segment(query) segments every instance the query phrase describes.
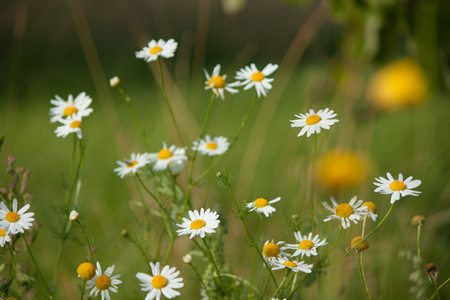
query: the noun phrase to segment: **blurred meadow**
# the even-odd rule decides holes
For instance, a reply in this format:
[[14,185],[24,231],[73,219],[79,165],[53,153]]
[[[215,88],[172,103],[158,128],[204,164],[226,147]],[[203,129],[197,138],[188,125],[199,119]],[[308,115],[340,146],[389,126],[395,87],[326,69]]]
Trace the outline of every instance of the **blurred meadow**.
[[[173,58],[162,60],[168,96],[190,156],[192,142],[198,138],[212,90],[205,90],[204,68],[210,73],[218,63],[231,82],[239,69],[254,62],[260,70],[270,63],[279,65],[267,96],[260,99],[237,141],[207,178],[192,189],[191,200],[194,209],[201,209],[206,187],[211,181],[206,206],[220,213],[221,227],[226,228],[224,239],[225,265],[240,277],[250,279],[254,250],[250,247],[228,191],[217,183],[216,173],[225,169],[234,177],[233,188],[239,205],[263,197],[268,199],[281,198],[272,217],[263,219],[262,234],[267,239],[294,242],[293,227],[305,234],[311,230],[310,197],[314,192],[315,230],[333,244],[340,231],[339,221],[322,222],[329,214],[320,203],[333,194],[338,202],[348,202],[353,196],[376,203],[379,221],[390,208],[390,196],[375,193],[374,177],[401,173],[421,180],[419,197],[408,196],[399,200],[382,226],[369,238],[370,248],[363,253],[368,288],[375,299],[427,299],[437,290],[422,272],[425,295],[416,296],[410,274],[417,270],[410,258],[417,252],[417,226],[410,222],[415,215],[425,215],[420,242],[422,258],[420,269],[432,261],[439,267],[438,286],[450,277],[450,216],[449,95],[450,3],[443,0],[370,1],[228,0],[109,1],[51,0],[42,2],[26,1],[3,1],[0,5],[0,139],[0,187],[7,187],[13,179],[7,172],[9,154],[15,155],[17,165],[32,171],[27,190],[32,196],[30,211],[35,213],[32,247],[44,277],[52,281],[63,219],[66,186],[72,153],[72,136],[57,138],[54,131],[58,125],[49,122],[50,99],[85,92],[92,97],[93,112],[82,124],[85,158],[76,208],[94,248],[93,257],[105,268],[115,264],[115,274],[122,274],[118,293],[110,296],[115,299],[145,299],[134,274],[149,271],[137,247],[120,234],[123,230],[140,241],[154,257],[162,227],[160,218],[144,214],[140,198],[139,182],[133,177],[121,179],[114,170],[118,161],[146,150],[132,117],[118,91],[109,85],[109,79],[117,75],[145,132],[150,152],[157,152],[164,141],[181,146],[164,100],[157,63],[137,59],[134,54],[153,39],[176,39],[178,48]],[[353,238],[361,233],[360,224],[352,225],[343,234],[330,258],[331,266],[312,273],[292,299],[364,299],[365,295],[358,272],[358,257],[352,253],[338,262]],[[77,278],[77,266],[88,257],[81,229],[74,225],[64,248],[54,299],[80,299],[81,279]],[[215,99],[206,133],[231,139],[254,98],[254,90],[240,91],[236,95],[226,94],[225,100]],[[182,257],[196,246],[184,236],[176,239],[168,264],[179,269],[185,282],[178,299],[200,299],[200,284]],[[314,136],[297,136],[301,129],[289,126],[296,114],[328,108],[337,113],[338,123]],[[0,296],[21,299],[45,299],[12,274],[8,251],[1,258]],[[380,70],[405,58],[410,69],[398,72],[388,84],[406,101],[395,105],[377,102],[377,91],[383,90]],[[18,240],[16,260],[34,277],[34,266],[29,260],[22,242]],[[337,149],[341,153],[351,153],[350,159],[340,158],[331,166],[324,163],[326,154]],[[210,162],[209,157],[197,157],[193,178],[202,174]],[[256,236],[260,217],[251,212],[245,219]],[[260,260],[254,283],[259,289],[267,276]],[[186,165],[177,179],[182,189],[186,189],[188,169]],[[317,141],[317,171],[311,176],[315,137]],[[439,290],[441,300],[450,298],[450,285]],[[199,258],[193,255],[200,271],[206,266]],[[273,287],[259,299],[271,299]],[[150,197],[145,197],[149,207],[158,208]],[[145,232],[142,223],[145,217],[151,229]],[[373,230],[375,223],[369,222],[366,231]],[[280,282],[283,274],[275,273]],[[169,243],[163,239],[162,249]]]

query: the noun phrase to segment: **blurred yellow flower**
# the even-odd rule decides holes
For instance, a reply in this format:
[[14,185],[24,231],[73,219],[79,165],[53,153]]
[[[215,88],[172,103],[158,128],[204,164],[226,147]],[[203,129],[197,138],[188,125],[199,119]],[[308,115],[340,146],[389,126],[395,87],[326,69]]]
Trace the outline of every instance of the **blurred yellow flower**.
[[334,193],[346,188],[351,188],[358,185],[367,178],[368,172],[368,162],[360,155],[356,153],[344,150],[334,149],[325,154],[318,162],[318,167],[316,171],[316,180],[319,186],[329,193]]
[[425,100],[428,92],[428,82],[422,70],[414,60],[409,58],[405,58],[393,62],[380,70],[373,76],[369,83],[368,90],[368,96],[381,111],[394,111],[419,104]]

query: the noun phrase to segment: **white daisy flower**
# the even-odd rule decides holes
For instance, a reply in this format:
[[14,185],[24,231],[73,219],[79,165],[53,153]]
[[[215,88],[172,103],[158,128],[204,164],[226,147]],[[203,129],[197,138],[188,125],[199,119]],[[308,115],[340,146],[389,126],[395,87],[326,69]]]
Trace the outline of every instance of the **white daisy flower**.
[[241,85],[245,85],[244,90],[248,90],[254,86],[257,92],[258,97],[262,96],[260,95],[266,96],[268,91],[272,88],[271,82],[275,79],[265,77],[272,74],[278,68],[278,64],[268,64],[261,72],[256,68],[255,64],[251,64],[251,65],[241,69],[237,72],[235,78],[239,80],[245,80],[239,84]]
[[230,84],[226,84],[226,79],[227,75],[220,75],[220,69],[221,67],[219,63],[213,70],[211,77],[208,73],[205,68],[204,71],[207,80],[205,83],[206,85],[205,90],[212,89],[213,92],[223,100],[225,99],[224,91],[226,90],[232,94],[238,93],[238,89],[233,89],[232,87],[241,85],[238,81]]
[[297,272],[301,271],[305,273],[311,273],[312,271],[313,265],[311,264],[307,264],[303,261],[299,262],[295,260],[291,261],[284,257],[280,257],[275,260],[272,270],[278,270],[282,269],[287,268],[295,272]]
[[180,293],[174,289],[181,289],[184,285],[183,278],[177,278],[180,272],[181,271],[176,271],[175,267],[170,268],[167,264],[160,272],[160,265],[157,261],[156,264],[150,263],[151,268],[153,276],[140,272],[135,275],[140,281],[141,290],[148,293],[144,300],[149,300],[153,299],[160,300],[162,295],[169,299],[175,298],[175,297],[180,295]]
[[120,166],[113,171],[118,172],[118,175],[122,178],[126,175],[132,172],[132,173],[136,173],[138,169],[148,164],[150,160],[149,161],[148,153],[141,154],[137,154],[133,153],[132,152],[130,160],[118,161],[117,160],[117,164]]
[[283,247],[285,242],[284,241],[280,241],[274,244],[274,240],[269,241],[268,239],[264,244],[262,254],[266,261],[270,262],[275,261],[277,257],[281,256],[285,256],[289,255],[283,250],[287,247]]
[[30,206],[31,205],[27,204],[18,211],[17,212],[17,208],[18,203],[17,199],[13,199],[12,210],[11,212],[6,205],[2,201],[0,204],[0,229],[4,229],[6,235],[11,234],[24,233],[24,229],[28,230],[32,225],[34,213],[30,212],[26,213]]
[[195,152],[196,150],[203,155],[207,155],[211,156],[220,155],[224,153],[228,150],[229,144],[227,138],[222,136],[218,137],[214,137],[212,138],[208,135],[206,135],[205,138],[200,140],[200,142],[196,141],[193,142],[194,146],[193,148],[192,148]]
[[137,58],[141,58],[149,62],[157,60],[160,55],[165,58],[169,58],[173,57],[175,52],[177,48],[178,43],[174,39],[170,39],[166,41],[161,39],[157,41],[156,40],[152,40],[148,43],[148,47],[145,47],[141,50],[135,53]]
[[121,275],[120,274],[112,276],[115,266],[108,267],[104,274],[98,261],[97,263],[97,268],[95,272],[95,276],[91,279],[86,282],[86,288],[91,289],[90,296],[94,295],[97,296],[100,291],[102,300],[110,300],[110,291],[118,294],[118,289],[117,285],[122,283],[122,281],[118,279]]
[[365,202],[360,206],[362,207],[366,207],[368,212],[368,216],[375,222],[378,216],[376,213],[377,211],[375,204],[373,202],[367,201],[369,202]]
[[58,119],[60,120],[58,121],[64,125],[59,126],[55,131],[57,137],[62,137],[64,138],[71,133],[76,133],[78,138],[82,140],[82,130],[81,132],[82,121],[81,123],[82,116],[78,115],[74,115],[70,116],[65,119]]
[[327,108],[324,110],[319,110],[316,114],[313,109],[310,109],[309,112],[310,113],[294,115],[300,119],[295,120],[291,120],[291,127],[303,127],[298,136],[303,136],[306,132],[308,137],[315,133],[320,133],[322,128],[327,129],[331,129],[329,127],[340,120],[335,119],[331,119],[337,116],[337,114],[334,114],[334,111]]
[[165,142],[163,142],[163,149],[156,153],[152,153],[148,154],[149,161],[155,163],[153,167],[153,171],[159,171],[164,170],[168,168],[169,164],[175,162],[179,164],[188,159],[185,153],[185,148],[177,148],[174,144],[168,148]]
[[205,211],[202,207],[200,213],[196,210],[188,212],[190,219],[183,217],[183,224],[175,224],[182,229],[177,230],[178,236],[189,234],[191,240],[195,235],[199,235],[201,238],[205,238],[205,233],[215,233],[214,229],[219,226],[220,220],[218,220],[219,216],[216,212],[212,211],[211,212],[209,208]]
[[308,258],[312,255],[316,257],[317,253],[316,249],[321,246],[323,246],[327,244],[326,239],[324,239],[320,241],[318,233],[313,239],[312,236],[312,231],[308,236],[304,235],[303,237],[300,231],[294,233],[294,235],[299,244],[287,244],[287,248],[297,250],[291,255],[293,256],[297,256],[301,255],[302,259],[305,254]]
[[417,196],[422,192],[418,191],[411,190],[421,185],[421,180],[411,180],[413,179],[412,175],[405,180],[403,180],[403,175],[400,173],[396,181],[388,171],[387,175],[388,179],[381,177],[374,179],[378,182],[374,182],[375,185],[379,187],[373,191],[383,194],[392,194],[390,203],[392,204],[396,201],[400,199],[400,197],[404,197],[408,195]]
[[0,246],[3,247],[4,247],[7,242],[11,242],[11,238],[10,236],[6,234],[6,230],[4,229],[0,229]]
[[50,112],[51,117],[50,122],[52,123],[56,122],[63,118],[71,116],[75,114],[79,115],[82,117],[88,116],[94,110],[88,106],[91,104],[92,100],[85,92],[81,92],[74,100],[71,94],[68,95],[68,99],[67,101],[63,99],[57,95],[55,95],[55,99],[50,100],[51,105],[52,104],[56,106],[52,108],[51,107]]
[[353,221],[356,225],[358,220],[362,220],[364,218],[361,216],[369,214],[366,207],[360,207],[364,200],[357,201],[357,196],[353,197],[348,204],[346,203],[338,204],[332,195],[330,197],[333,205],[332,209],[326,202],[322,202],[322,204],[325,208],[333,213],[333,215],[330,215],[328,218],[324,219],[324,222],[328,222],[332,219],[340,219],[343,227],[345,229],[349,228],[351,224],[350,221]]
[[263,213],[267,217],[269,217],[272,213],[276,211],[276,209],[269,204],[271,204],[275,203],[281,200],[281,196],[270,201],[264,198],[259,198],[257,199],[253,202],[249,203],[246,205],[250,212],[255,210],[258,214]]

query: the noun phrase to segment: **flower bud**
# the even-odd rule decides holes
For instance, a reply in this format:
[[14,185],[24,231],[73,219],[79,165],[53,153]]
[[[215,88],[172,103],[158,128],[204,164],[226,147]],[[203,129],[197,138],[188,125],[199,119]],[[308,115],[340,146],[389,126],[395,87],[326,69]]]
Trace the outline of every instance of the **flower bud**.
[[120,79],[116,76],[110,79],[110,86],[113,88],[117,87],[117,85],[118,87],[120,83]]
[[192,261],[193,260],[191,255],[187,254],[188,255],[183,256],[183,262],[187,264],[190,264]]
[[77,211],[73,210],[70,213],[69,217],[70,221],[77,221],[79,216],[79,213]]

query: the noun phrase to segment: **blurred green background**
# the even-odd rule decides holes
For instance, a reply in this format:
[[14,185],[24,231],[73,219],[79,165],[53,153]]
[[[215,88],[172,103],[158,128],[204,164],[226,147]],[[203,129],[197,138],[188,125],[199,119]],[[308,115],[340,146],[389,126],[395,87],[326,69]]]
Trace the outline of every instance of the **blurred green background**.
[[[371,248],[364,255],[369,287],[376,297],[387,299],[414,299],[408,277],[413,270],[411,261],[397,257],[402,250],[415,252],[416,227],[409,222],[414,215],[421,214],[427,217],[422,236],[423,263],[434,262],[441,269],[438,284],[449,277],[450,217],[449,155],[449,74],[448,70],[450,6],[447,1],[315,1],[234,0],[222,1],[110,1],[10,1],[0,3],[0,70],[0,135],[5,137],[0,152],[0,170],[6,169],[8,154],[16,155],[18,165],[32,170],[29,191],[35,196],[31,208],[41,226],[33,248],[47,277],[52,278],[58,240],[54,236],[62,221],[60,212],[64,202],[64,179],[69,169],[72,145],[71,138],[59,139],[53,132],[57,126],[49,122],[50,99],[56,94],[64,97],[84,91],[93,98],[94,112],[83,123],[83,135],[87,142],[84,178],[78,209],[96,248],[94,256],[105,267],[114,264],[123,281],[116,299],[142,299],[135,273],[146,270],[136,248],[120,236],[123,228],[136,237],[143,234],[129,208],[137,198],[134,179],[122,180],[113,172],[117,160],[129,157],[130,152],[145,152],[129,112],[116,91],[109,88],[108,79],[118,75],[146,132],[152,153],[157,152],[165,140],[170,144],[178,142],[160,91],[157,64],[147,64],[133,55],[150,40],[174,38],[180,44],[175,57],[164,61],[170,99],[186,140],[194,140],[198,134],[210,96],[210,91],[204,91],[204,67],[210,72],[218,62],[231,80],[238,69],[254,61],[261,70],[268,63],[280,64],[267,99],[261,99],[237,143],[217,169],[227,168],[236,178],[236,194],[242,203],[258,197],[281,198],[274,216],[264,220],[263,234],[272,239],[295,242],[287,223],[293,213],[298,214],[306,234],[309,224],[308,200],[311,181],[310,171],[314,138],[296,137],[300,129],[289,127],[294,114],[328,107],[338,113],[339,123],[318,135],[318,157],[335,147],[360,153],[370,161],[368,175],[358,187],[343,190],[336,194],[338,201],[347,201],[354,195],[377,204],[380,217],[389,209],[389,197],[373,193],[373,179],[386,173],[410,175],[422,180],[420,197],[407,197],[397,203],[391,216],[370,241]],[[403,56],[418,60],[428,79],[429,91],[424,102],[411,108],[392,113],[377,112],[366,92],[369,80],[379,68]],[[319,290],[316,282],[301,291],[301,299],[360,299],[365,296],[358,276],[356,256],[351,256],[322,272]],[[253,257],[253,251],[247,247],[241,225],[231,212],[231,200],[226,190],[213,183],[208,202],[212,206],[219,203],[226,214],[229,231],[226,240],[227,262],[239,276],[250,277],[250,267],[242,263]],[[252,92],[242,92],[215,103],[207,133],[232,137],[253,98]],[[79,299],[76,268],[86,257],[79,229],[74,229],[72,241],[66,243],[59,288],[61,299]],[[169,264],[179,267],[186,282],[180,299],[198,299],[199,284],[189,269],[182,265],[181,258],[193,245],[185,238],[179,238]],[[334,257],[339,257],[355,235],[359,234],[360,226],[353,226],[345,232]],[[316,210],[319,221],[328,215],[319,201],[328,201],[328,192],[316,189]],[[335,237],[339,229],[337,223],[319,223],[319,233]],[[193,202],[200,205],[203,194],[202,187],[194,190]],[[4,171],[0,175],[0,186],[6,187],[11,178]],[[258,220],[255,214],[248,217],[256,233]],[[441,292],[441,300],[450,295],[447,285]],[[428,296],[434,287],[424,278]],[[180,177],[181,185],[185,187],[187,170]],[[207,159],[195,168],[199,175]]]

